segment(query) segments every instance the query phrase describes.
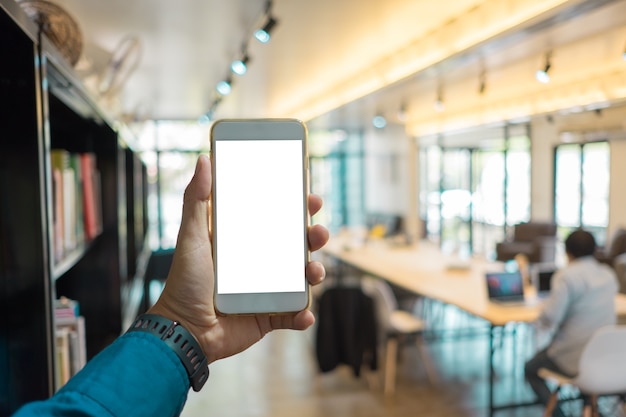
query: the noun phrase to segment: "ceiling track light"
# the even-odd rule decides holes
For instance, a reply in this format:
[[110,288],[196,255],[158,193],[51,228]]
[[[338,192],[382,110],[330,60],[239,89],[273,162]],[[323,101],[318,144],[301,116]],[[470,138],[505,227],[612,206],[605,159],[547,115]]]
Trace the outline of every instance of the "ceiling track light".
[[484,95],[486,91],[486,70],[483,68],[481,71],[479,78],[479,93],[480,95]]
[[625,47],[622,53],[622,58],[625,62],[626,60],[626,47]]
[[247,71],[247,67],[250,60],[248,53],[244,53],[241,59],[234,60],[231,64],[231,71],[235,74],[241,76],[245,75]]
[[397,117],[398,121],[402,123],[406,122],[408,117],[407,112],[406,104],[404,103],[402,103],[399,108],[397,113]]
[[272,15],[271,11],[272,5],[272,1],[268,0],[266,3],[265,12],[266,17],[266,21],[262,27],[254,32],[254,36],[259,42],[264,43],[268,43],[271,39],[271,32],[277,24],[278,22]]
[[373,117],[372,122],[373,126],[378,129],[382,129],[387,126],[387,121],[385,117],[381,114],[377,114],[377,115]]
[[218,93],[222,96],[226,96],[230,94],[232,89],[232,82],[230,77],[229,77],[224,80],[220,81],[216,86],[216,89]]
[[536,71],[535,76],[538,81],[542,83],[546,84],[550,82],[550,77],[549,72],[551,68],[551,52],[548,52],[546,55],[545,63],[544,67]]
[[434,109],[438,112],[443,112],[445,109],[445,103],[443,97],[443,87],[439,86],[437,90],[437,96],[434,102]]
[[257,40],[262,43],[268,43],[271,39],[271,31],[275,26],[277,24],[277,20],[271,16],[268,16],[268,19],[264,26],[256,31],[254,35]]

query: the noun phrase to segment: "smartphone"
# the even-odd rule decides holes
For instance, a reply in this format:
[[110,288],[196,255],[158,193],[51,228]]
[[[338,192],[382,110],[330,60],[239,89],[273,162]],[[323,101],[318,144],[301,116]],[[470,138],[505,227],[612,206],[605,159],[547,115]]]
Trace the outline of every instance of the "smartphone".
[[211,204],[211,228],[215,274],[215,308],[222,314],[282,313],[299,311],[309,306],[309,287],[305,275],[305,269],[310,257],[307,241],[307,232],[310,221],[307,203],[309,188],[307,138],[307,130],[304,123],[293,119],[234,120],[217,120],[211,128],[211,152],[213,176],[213,186]]

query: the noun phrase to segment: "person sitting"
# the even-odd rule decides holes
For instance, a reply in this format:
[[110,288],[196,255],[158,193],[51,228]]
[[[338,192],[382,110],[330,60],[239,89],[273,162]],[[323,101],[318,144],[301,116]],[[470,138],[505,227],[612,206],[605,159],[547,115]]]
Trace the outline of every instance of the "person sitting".
[[[584,347],[597,328],[616,323],[615,298],[618,288],[616,276],[611,268],[595,260],[596,243],[592,234],[587,231],[579,229],[572,232],[565,241],[565,249],[568,260],[568,265],[557,271],[553,277],[550,293],[543,305],[536,326],[549,329],[553,334],[546,348],[539,351],[525,365],[525,378],[541,402],[547,405],[551,392],[545,381],[538,374],[539,368],[546,368],[568,376],[575,376],[578,371],[578,363]],[[557,405],[553,412],[553,416],[564,417],[562,409]]]

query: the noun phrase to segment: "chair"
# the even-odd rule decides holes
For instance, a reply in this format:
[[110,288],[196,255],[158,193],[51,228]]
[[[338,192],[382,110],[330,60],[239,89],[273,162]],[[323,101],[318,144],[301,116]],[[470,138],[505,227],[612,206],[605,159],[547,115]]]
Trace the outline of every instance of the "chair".
[[616,258],[621,254],[626,253],[626,228],[618,228],[612,235],[608,245],[604,247],[601,247],[596,251],[595,256],[599,261],[608,265],[613,266]]
[[438,378],[430,357],[423,343],[423,332],[425,328],[424,321],[407,311],[400,310],[395,296],[389,284],[381,279],[365,276],[361,283],[363,289],[374,301],[379,335],[378,340],[384,342],[384,359],[383,390],[386,395],[393,394],[395,390],[396,369],[398,354],[398,345],[401,340],[414,339],[421,357],[429,380],[433,384],[437,382]]
[[577,376],[570,378],[550,370],[543,368],[538,371],[541,378],[555,380],[559,384],[552,394],[544,413],[544,417],[550,417],[558,399],[558,393],[562,386],[567,385],[573,386],[579,389],[581,393],[588,395],[591,399],[591,404],[583,404],[583,416],[599,417],[597,402],[598,396],[607,395],[614,395],[626,393],[626,325],[608,325],[596,331],[585,347],[579,362],[579,372]]
[[556,224],[549,222],[529,222],[515,225],[514,230],[513,238],[496,244],[496,259],[499,261],[506,261],[513,260],[515,256],[521,254],[525,255],[530,263],[544,263],[555,262],[557,239],[556,235],[557,231]]
[[613,267],[617,277],[619,286],[619,292],[626,294],[626,253],[623,253],[617,256],[616,256],[613,262]]

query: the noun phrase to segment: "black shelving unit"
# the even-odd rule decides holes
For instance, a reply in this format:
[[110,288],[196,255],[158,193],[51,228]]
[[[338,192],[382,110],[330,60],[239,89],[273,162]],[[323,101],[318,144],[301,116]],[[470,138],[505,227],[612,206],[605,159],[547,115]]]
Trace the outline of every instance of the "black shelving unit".
[[[145,242],[147,231],[146,168],[128,145],[127,134],[111,121],[77,79],[72,69],[13,0],[0,0],[0,313],[4,319],[0,323],[0,416],[8,416],[25,402],[46,398],[57,390],[54,374],[56,363],[54,300],[63,296],[79,301],[81,315],[85,317],[87,356],[91,358],[122,333],[128,321],[137,314],[143,295],[143,274],[150,253]],[[51,149],[58,148],[74,153],[95,153],[101,183],[102,231],[91,239],[83,241],[60,259],[55,259],[53,244],[55,237]]]

